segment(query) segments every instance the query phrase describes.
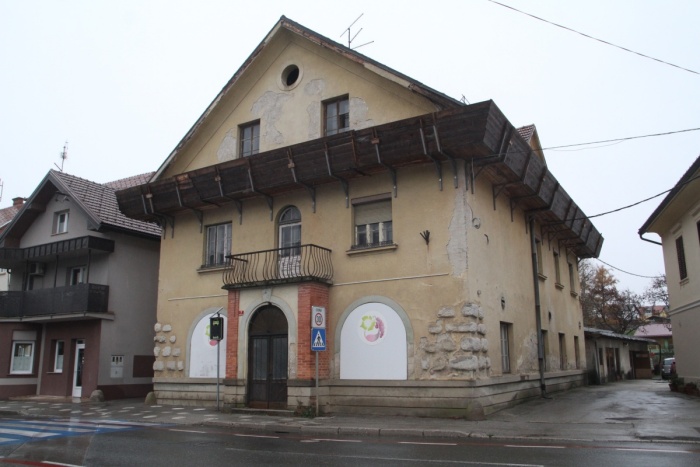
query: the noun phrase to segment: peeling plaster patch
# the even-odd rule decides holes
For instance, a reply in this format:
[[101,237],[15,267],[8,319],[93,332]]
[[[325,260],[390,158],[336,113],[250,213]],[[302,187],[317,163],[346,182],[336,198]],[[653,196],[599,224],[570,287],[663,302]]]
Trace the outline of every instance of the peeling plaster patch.
[[221,143],[217,151],[217,158],[219,162],[223,162],[235,159],[237,152],[237,133],[235,129],[230,129],[226,134]]
[[452,267],[452,275],[458,277],[462,276],[466,271],[468,266],[467,233],[468,229],[471,225],[469,221],[473,215],[471,209],[468,205],[464,176],[460,173],[459,189],[455,190],[455,196],[453,212],[449,227],[449,239],[447,247],[448,258]]
[[280,145],[284,144],[284,137],[280,131],[276,128],[276,124],[282,114],[283,105],[292,97],[289,93],[276,93],[271,91],[267,91],[254,103],[251,110],[253,114],[261,119],[261,138],[267,142],[276,145]]
[[163,371],[164,369],[164,362],[162,361],[155,361],[153,365],[153,370],[156,371]]
[[313,79],[306,84],[304,88],[304,93],[309,96],[322,96],[323,92],[325,89],[325,80],[321,79]]
[[368,111],[368,107],[364,99],[357,97],[349,98],[350,128],[355,129],[362,129],[374,126],[374,121],[367,118]]

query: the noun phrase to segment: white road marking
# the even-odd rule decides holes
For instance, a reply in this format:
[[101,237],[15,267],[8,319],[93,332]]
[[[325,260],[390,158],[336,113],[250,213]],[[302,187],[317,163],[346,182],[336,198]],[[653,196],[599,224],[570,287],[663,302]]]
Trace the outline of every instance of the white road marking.
[[685,453],[690,454],[690,452],[689,451],[679,450],[670,450],[652,449],[630,448],[616,448],[616,450],[621,451],[632,451],[645,452],[656,453],[654,452],[663,453]]
[[537,445],[505,445],[505,447],[518,448],[526,448],[545,449],[565,449],[565,446],[557,446]]
[[279,439],[279,436],[263,435],[242,434],[235,434],[235,436],[242,437],[262,438]]
[[399,444],[423,445],[432,445],[451,446],[455,446],[458,444],[456,443],[446,443],[426,442],[409,442],[403,441],[398,443]]
[[178,429],[170,429],[169,431],[180,432],[193,433],[204,434],[207,432],[203,431],[190,430]]

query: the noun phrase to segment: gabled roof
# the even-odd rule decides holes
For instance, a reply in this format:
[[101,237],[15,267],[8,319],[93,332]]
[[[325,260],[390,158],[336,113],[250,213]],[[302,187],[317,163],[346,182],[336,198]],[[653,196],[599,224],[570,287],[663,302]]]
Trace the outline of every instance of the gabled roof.
[[530,124],[522,127],[517,128],[517,130],[520,136],[529,144],[536,130],[535,126],[534,124]]
[[262,53],[270,42],[283,31],[287,31],[302,37],[324,48],[329,49],[350,60],[361,64],[367,69],[426,98],[435,104],[436,111],[448,108],[462,107],[463,103],[423,84],[389,67],[297,23],[282,15],[276,24],[246,60],[214,99],[155,173],[150,181],[157,181],[162,174],[177,157],[180,151],[188,141],[192,139],[207,118],[216,109],[219,104]]
[[14,205],[6,208],[0,209],[0,231],[7,226],[21,209],[21,205]]
[[649,338],[656,337],[672,337],[672,330],[670,324],[657,323],[653,324],[648,324],[640,327],[635,331],[635,336],[640,337],[645,337]]
[[104,185],[51,169],[11,222],[7,229],[0,236],[0,244],[4,244],[7,238],[21,238],[37,217],[45,211],[47,202],[58,194],[69,197],[76,207],[82,210],[89,220],[89,228],[96,231],[105,230],[116,230],[138,235],[150,237],[159,237],[162,229],[156,224],[132,219],[125,216],[119,211],[114,187],[127,188],[135,186],[149,179],[152,174],[145,174],[109,183]]
[[[650,227],[661,215],[669,206],[675,198],[679,196],[689,185],[692,182],[696,188],[700,183],[697,173],[700,172],[700,155],[671,190],[658,207],[654,211],[643,225],[638,232],[640,236],[647,232],[651,232]],[[692,206],[688,206],[689,210]]]

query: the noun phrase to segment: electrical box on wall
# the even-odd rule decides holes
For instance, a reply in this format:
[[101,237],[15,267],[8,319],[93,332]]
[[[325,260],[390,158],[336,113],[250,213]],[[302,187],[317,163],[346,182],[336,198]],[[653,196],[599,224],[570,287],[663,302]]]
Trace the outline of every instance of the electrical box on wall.
[[124,355],[112,355],[111,361],[110,376],[112,378],[123,378],[123,373]]

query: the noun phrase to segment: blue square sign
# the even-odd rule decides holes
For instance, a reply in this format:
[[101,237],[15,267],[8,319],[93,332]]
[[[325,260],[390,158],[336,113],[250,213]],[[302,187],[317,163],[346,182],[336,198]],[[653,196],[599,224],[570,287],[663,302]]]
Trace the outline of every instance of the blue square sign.
[[311,338],[311,351],[326,351],[326,329],[316,328],[312,329]]

